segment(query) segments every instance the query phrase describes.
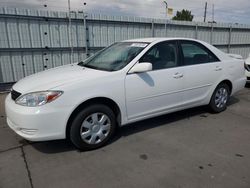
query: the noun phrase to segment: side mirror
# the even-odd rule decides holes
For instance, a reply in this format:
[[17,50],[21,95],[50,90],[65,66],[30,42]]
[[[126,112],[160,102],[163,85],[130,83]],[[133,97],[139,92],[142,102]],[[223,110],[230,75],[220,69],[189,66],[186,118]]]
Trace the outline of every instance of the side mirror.
[[141,62],[143,63],[138,63],[131,68],[129,72],[129,74],[134,73],[140,73],[150,71],[152,70],[152,64],[148,62]]

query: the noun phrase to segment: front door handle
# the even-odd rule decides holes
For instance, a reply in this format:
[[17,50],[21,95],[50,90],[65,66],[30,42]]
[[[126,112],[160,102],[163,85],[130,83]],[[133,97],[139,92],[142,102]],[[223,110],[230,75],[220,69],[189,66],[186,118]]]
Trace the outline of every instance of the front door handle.
[[222,67],[218,66],[216,66],[215,71],[221,71],[222,69]]
[[173,77],[174,78],[178,79],[183,77],[183,74],[182,74],[178,72],[174,74]]

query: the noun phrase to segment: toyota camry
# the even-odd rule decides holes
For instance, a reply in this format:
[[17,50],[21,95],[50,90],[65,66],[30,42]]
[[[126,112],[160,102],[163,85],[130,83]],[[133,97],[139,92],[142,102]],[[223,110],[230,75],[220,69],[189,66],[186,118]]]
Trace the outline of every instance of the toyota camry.
[[83,61],[51,69],[26,77],[15,84],[6,99],[5,104],[8,125],[20,136],[30,141],[42,141],[68,138],[78,148],[88,150],[97,148],[106,144],[114,134],[117,127],[145,119],[197,106],[208,105],[213,112],[218,113],[226,109],[230,97],[243,88],[246,82],[244,60],[230,56],[211,45],[202,41],[183,38],[145,38],[118,42],[102,50],[91,57]]

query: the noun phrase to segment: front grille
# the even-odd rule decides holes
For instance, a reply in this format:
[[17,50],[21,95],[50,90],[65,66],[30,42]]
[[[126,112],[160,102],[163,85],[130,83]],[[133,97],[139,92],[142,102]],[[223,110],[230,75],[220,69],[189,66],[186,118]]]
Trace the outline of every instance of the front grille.
[[250,81],[250,77],[247,77],[247,80]]
[[12,89],[11,92],[11,97],[14,101],[15,100],[20,96],[21,96],[21,93],[18,92]]

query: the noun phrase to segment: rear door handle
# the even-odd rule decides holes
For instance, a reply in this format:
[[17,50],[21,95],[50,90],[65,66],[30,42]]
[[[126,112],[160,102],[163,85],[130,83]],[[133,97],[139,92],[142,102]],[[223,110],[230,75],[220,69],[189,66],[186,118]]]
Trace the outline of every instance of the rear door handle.
[[218,66],[216,66],[215,71],[221,71],[222,69],[222,67]]
[[174,78],[178,79],[183,77],[183,74],[182,74],[178,72],[174,74],[173,77]]

